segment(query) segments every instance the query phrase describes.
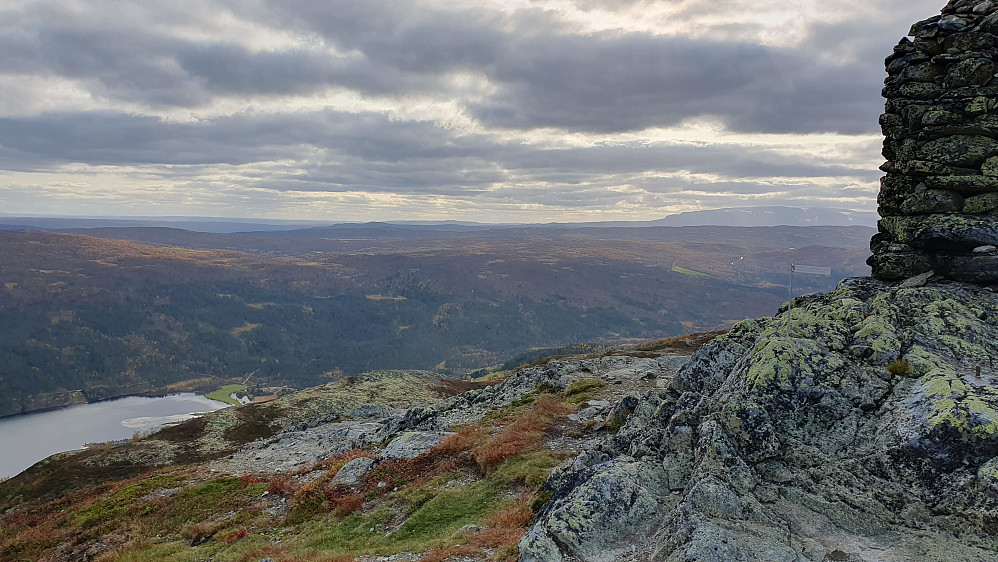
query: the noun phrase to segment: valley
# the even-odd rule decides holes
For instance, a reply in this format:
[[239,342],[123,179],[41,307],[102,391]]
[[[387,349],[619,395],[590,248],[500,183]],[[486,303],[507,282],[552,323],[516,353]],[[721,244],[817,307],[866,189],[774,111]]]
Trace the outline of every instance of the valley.
[[828,290],[844,277],[867,274],[866,251],[859,243],[871,230],[863,227],[585,227],[549,226],[470,228],[369,224],[270,232],[215,234],[164,228],[102,228],[56,232],[7,230],[0,234],[0,416],[127,395],[185,391],[208,392],[230,383],[250,385],[252,394],[271,394],[273,387],[302,388],[375,369],[418,368],[458,377],[484,372],[534,349],[578,344],[613,345],[723,327],[747,317],[771,314],[786,298],[787,272],[791,261],[831,266],[833,277],[800,277],[794,282],[799,293]]

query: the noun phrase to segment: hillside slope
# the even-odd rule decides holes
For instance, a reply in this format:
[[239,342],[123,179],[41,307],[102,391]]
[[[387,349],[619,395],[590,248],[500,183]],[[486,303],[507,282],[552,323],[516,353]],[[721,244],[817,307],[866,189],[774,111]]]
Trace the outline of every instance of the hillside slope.
[[473,560],[511,560],[535,510],[545,499],[534,494],[554,467],[616,430],[639,395],[668,381],[687,358],[658,343],[656,351],[631,351],[624,355],[596,356],[523,369],[502,383],[438,400],[461,386],[426,372],[373,372],[295,394],[270,403],[222,410],[130,443],[53,456],[0,486],[0,560],[261,560],[354,560],[357,556],[400,555],[392,560],[441,560],[454,554]]
[[814,561],[998,560],[998,383],[993,358],[998,356],[998,295],[988,288],[952,282],[889,284],[864,278],[847,280],[831,293],[796,299],[792,311],[741,323],[688,358],[676,353],[682,339],[522,368],[501,383],[439,399],[460,389],[426,373],[375,373],[286,397],[275,403],[224,410],[125,445],[52,457],[0,486],[0,556],[12,560],[310,560],[427,560],[608,561],[612,560],[715,561],[741,560]]
[[[145,245],[122,240],[38,232],[0,232],[0,401],[0,416],[124,395],[211,389],[252,376],[251,384],[302,388],[375,369],[432,369],[459,375],[494,365],[532,348],[659,337],[710,329],[773,310],[787,292],[773,283],[787,281],[776,265],[787,265],[794,253],[728,244],[685,244],[619,240],[567,239],[348,241],[305,240],[339,252],[274,256],[255,250],[202,249]],[[800,249],[822,257],[838,277],[861,273],[868,251],[855,248]],[[135,229],[148,235],[184,233],[198,240],[222,243],[211,236],[168,229]],[[830,278],[812,276],[796,283],[801,290],[822,290]],[[249,245],[256,239],[226,235]],[[713,277],[683,274],[691,269]]]

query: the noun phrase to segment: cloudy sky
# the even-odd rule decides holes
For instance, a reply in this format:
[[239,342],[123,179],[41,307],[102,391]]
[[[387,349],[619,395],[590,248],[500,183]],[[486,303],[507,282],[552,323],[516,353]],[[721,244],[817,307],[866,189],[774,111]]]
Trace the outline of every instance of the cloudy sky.
[[111,0],[2,0],[0,8],[0,214],[258,217],[329,220],[444,219],[503,222],[653,219],[688,210],[757,205],[811,205],[873,210],[881,161],[877,117],[882,109],[883,59],[912,23],[938,13],[945,0],[468,0],[173,0],[166,2]]

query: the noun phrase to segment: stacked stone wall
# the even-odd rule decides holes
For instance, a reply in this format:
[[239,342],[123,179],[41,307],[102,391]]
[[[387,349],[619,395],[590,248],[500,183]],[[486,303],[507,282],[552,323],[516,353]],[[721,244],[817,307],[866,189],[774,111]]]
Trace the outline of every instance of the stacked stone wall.
[[998,283],[998,85],[998,0],[953,0],[942,10],[942,14],[912,25],[909,38],[903,38],[886,61],[887,77],[883,94],[887,101],[881,124],[885,137],[883,154],[887,160],[878,200],[880,216],[879,233],[871,240],[873,276],[887,280],[903,279],[931,271],[951,279],[982,283]]

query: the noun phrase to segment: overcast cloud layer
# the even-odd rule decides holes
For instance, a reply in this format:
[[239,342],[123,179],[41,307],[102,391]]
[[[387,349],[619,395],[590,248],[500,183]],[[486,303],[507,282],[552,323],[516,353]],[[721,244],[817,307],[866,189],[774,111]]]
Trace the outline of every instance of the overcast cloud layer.
[[787,4],[756,0],[534,0],[455,2],[376,0],[263,0],[139,2],[112,0],[6,1],[0,10],[0,214],[184,215],[342,220],[460,219],[486,222],[651,219],[686,210],[753,205],[813,205],[874,210],[881,145],[876,119],[882,108],[883,59],[912,22],[937,13],[944,0],[801,0]]

